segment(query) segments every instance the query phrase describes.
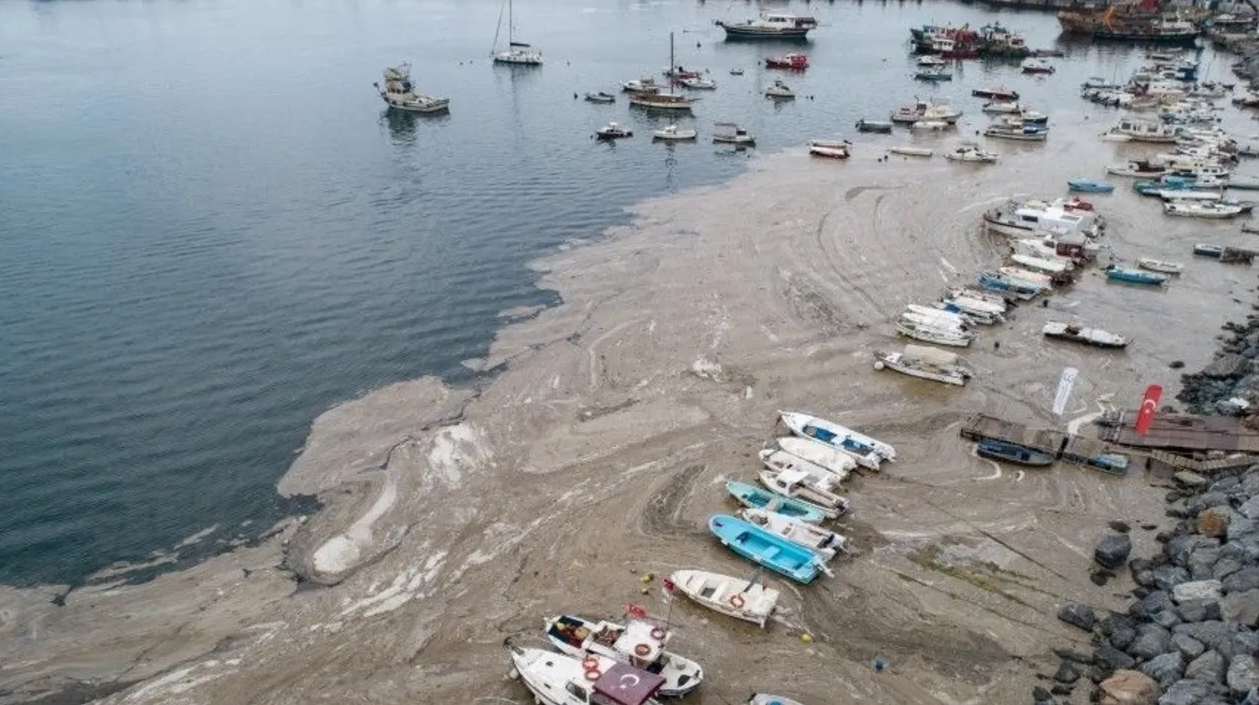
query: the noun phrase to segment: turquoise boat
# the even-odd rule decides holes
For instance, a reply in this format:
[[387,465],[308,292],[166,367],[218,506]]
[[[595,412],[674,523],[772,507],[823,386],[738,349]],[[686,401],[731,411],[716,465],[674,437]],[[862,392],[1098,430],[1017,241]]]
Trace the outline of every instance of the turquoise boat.
[[1159,286],[1165,284],[1169,278],[1166,274],[1116,267],[1112,265],[1106,268],[1105,272],[1108,279],[1129,283]]
[[1070,191],[1076,192],[1099,193],[1109,193],[1114,191],[1114,186],[1111,182],[1082,178],[1070,179],[1067,182]]
[[708,524],[711,532],[726,546],[736,553],[758,564],[803,584],[811,583],[823,568],[823,558],[809,549],[793,543],[782,537],[764,530],[758,526],[729,515],[716,514],[710,517]]
[[763,509],[805,522],[820,523],[825,517],[825,510],[803,501],[771,493],[752,485],[736,481],[727,481],[726,490],[738,501],[746,507]]

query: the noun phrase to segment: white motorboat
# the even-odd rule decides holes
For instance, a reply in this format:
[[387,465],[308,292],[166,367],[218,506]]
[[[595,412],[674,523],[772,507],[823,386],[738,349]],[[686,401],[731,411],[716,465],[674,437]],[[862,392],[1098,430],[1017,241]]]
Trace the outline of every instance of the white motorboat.
[[723,143],[739,145],[754,145],[756,140],[754,135],[751,134],[746,130],[735,123],[723,122],[719,122],[714,124],[716,129],[713,139],[713,143]]
[[669,577],[676,589],[696,603],[720,613],[765,627],[774,610],[780,595],[779,591],[764,584],[702,570],[677,570]]
[[1140,268],[1155,272],[1173,275],[1179,275],[1183,270],[1184,265],[1180,263],[1175,263],[1149,258],[1138,258],[1137,263]]
[[979,163],[995,163],[1000,159],[998,154],[981,149],[975,142],[964,142],[957,145],[950,151],[945,154],[945,158],[952,161]]
[[936,55],[927,55],[919,58],[916,63],[918,67],[939,67],[948,65],[948,61]]
[[827,492],[833,492],[843,479],[847,476],[847,472],[837,474],[826,468],[781,449],[764,449],[758,453],[758,457],[764,467],[776,473],[784,471],[797,471],[805,473],[808,477],[810,485]]
[[651,77],[646,77],[622,82],[624,92],[639,93],[658,93],[659,87]]
[[1155,122],[1125,118],[1112,128],[1108,134],[1127,139],[1115,141],[1134,141],[1160,143],[1170,143],[1175,142],[1177,135],[1177,128],[1171,125]]
[[632,137],[632,131],[622,126],[615,122],[611,122],[606,125],[596,130],[596,137],[601,140],[611,140]]
[[1023,61],[1020,66],[1022,72],[1028,74],[1051,74],[1055,72],[1055,68],[1050,64],[1042,59],[1036,58],[1028,58]]
[[910,124],[910,130],[920,131],[924,130],[929,131],[942,131],[949,127],[949,123],[938,120],[919,120]]
[[1043,272],[1051,275],[1065,273],[1071,271],[1075,266],[1069,262],[1058,258],[1049,259],[1016,253],[1010,256],[1012,261],[1032,271]]
[[727,39],[735,40],[742,39],[786,39],[805,40],[809,31],[819,26],[816,19],[809,16],[800,16],[778,13],[762,12],[757,18],[731,23],[718,20],[714,23],[725,30]]
[[579,658],[593,657],[604,658],[657,674],[666,682],[658,689],[661,697],[681,697],[697,688],[703,680],[703,671],[697,663],[663,650],[672,633],[661,624],[641,619],[631,619],[624,625],[608,621],[587,619],[571,615],[561,615],[545,620],[544,629],[546,637],[561,653]]
[[378,84],[373,84],[389,108],[407,112],[426,113],[436,113],[448,111],[450,99],[431,96],[420,93],[415,90],[410,77],[410,65],[405,63],[398,66],[385,69],[384,74],[385,84],[383,88]]
[[509,642],[507,646],[512,663],[511,677],[522,681],[533,695],[536,703],[543,705],[588,705],[595,704],[622,705],[660,705],[653,697],[666,681],[661,676],[617,662],[609,658],[591,655],[581,659],[544,649],[520,647]]
[[969,346],[973,338],[969,333],[905,319],[903,316],[895,325],[897,333],[919,341],[941,345],[957,347],[965,347]]
[[982,108],[982,112],[990,114],[1013,114],[1020,113],[1025,107],[1017,101],[991,101],[984,104]]
[[897,146],[889,148],[890,153],[907,156],[923,157],[928,158],[932,157],[934,153],[932,149],[907,146]]
[[894,447],[851,429],[806,413],[789,411],[779,411],[780,418],[786,427],[799,437],[809,439],[852,455],[859,465],[877,470],[882,460],[894,461],[896,456]]
[[903,315],[910,320],[919,321],[931,325],[954,328],[960,331],[969,331],[972,322],[965,316],[958,312],[951,312],[931,306],[925,306],[917,304],[908,304]]
[[716,90],[716,84],[714,80],[698,77],[687,77],[678,79],[677,83],[688,89],[699,90]]
[[834,448],[815,442],[811,439],[794,436],[776,438],[778,447],[789,454],[823,468],[833,473],[842,481],[857,467],[857,462],[853,456]]
[[591,93],[587,92],[584,97],[587,102],[607,104],[614,103],[615,101],[615,96],[604,92]]
[[1008,309],[1008,303],[1003,297],[982,290],[963,287],[957,287],[946,290],[945,300],[964,302],[968,308],[974,311],[995,314],[1004,314]]
[[1184,189],[1165,189],[1154,192],[1158,197],[1164,201],[1184,201],[1215,202],[1223,200],[1223,195],[1219,192]]
[[1025,238],[1029,235],[1041,233],[1066,240],[1079,240],[1096,237],[1100,234],[1101,222],[1094,213],[1073,208],[1066,202],[1060,199],[1050,202],[1032,199],[1012,199],[1005,204],[984,212],[981,217],[987,229],[1010,237]]
[[1106,172],[1112,175],[1139,178],[1157,178],[1165,175],[1170,172],[1164,165],[1144,160],[1131,161],[1121,165],[1110,165],[1106,166]]
[[[541,52],[533,48],[529,44],[515,41],[514,34],[514,19],[512,11],[512,0],[506,0],[508,25],[508,43],[506,49],[499,51],[492,51],[491,55],[493,63],[532,66],[540,66],[543,62]],[[498,37],[498,30],[496,30],[495,45],[497,45]],[[500,25],[499,30],[501,30],[502,15],[500,10]]]
[[1053,278],[1049,275],[1044,274],[1020,267],[1008,266],[998,267],[998,273],[1006,278],[1026,283],[1046,289],[1050,288],[1053,283]]
[[939,310],[962,313],[970,320],[982,325],[994,325],[1005,321],[1003,314],[998,311],[987,310],[989,304],[964,297],[958,297],[952,298],[946,297],[934,304]]
[[956,354],[929,347],[913,345],[906,345],[903,352],[875,351],[874,370],[890,369],[911,376],[959,386],[963,386],[973,374],[969,369],[961,365]]
[[682,141],[695,140],[697,137],[697,130],[693,129],[681,129],[675,124],[671,124],[662,129],[653,131],[653,139],[672,141]]
[[1129,342],[1126,338],[1106,331],[1060,322],[1051,321],[1045,324],[1042,330],[1043,336],[1107,348],[1125,348]]
[[808,475],[799,470],[785,470],[777,473],[769,470],[762,470],[758,472],[758,480],[767,489],[776,494],[793,499],[819,511],[828,519],[835,519],[848,511],[848,499],[836,494],[810,488]]
[[850,155],[849,148],[850,144],[846,141],[834,140],[811,140],[807,142],[808,148],[810,154],[823,157],[838,159],[847,159]]
[[946,312],[934,309],[928,309],[941,316],[925,315],[908,311],[902,313],[896,323],[932,328],[940,331],[970,337],[974,336],[966,324],[955,319],[945,318]]
[[938,104],[920,100],[914,104],[901,106],[891,113],[890,120],[895,123],[915,123],[921,121],[941,121],[951,125],[956,123],[963,113],[947,104]]
[[848,539],[841,534],[769,510],[754,508],[743,508],[738,513],[739,517],[770,532],[782,537],[795,544],[806,547],[822,556],[827,562],[832,561],[837,553],[847,551],[849,546]]
[[795,94],[784,82],[779,79],[775,79],[773,83],[765,89],[765,96],[770,98],[781,99],[795,99]]
[[1244,208],[1241,206],[1207,202],[1166,202],[1163,207],[1166,215],[1212,219],[1223,219],[1235,217],[1243,212]]
[[987,127],[983,132],[984,136],[992,138],[1025,141],[1047,141],[1048,132],[1047,128],[1020,122],[1016,125],[1006,124],[994,124]]
[[1044,260],[1061,265],[1067,270],[1073,269],[1075,264],[1072,259],[1058,255],[1055,246],[1048,244],[1044,241],[1033,238],[1024,238],[1011,241],[1011,246],[1014,254],[1023,255],[1030,257]]

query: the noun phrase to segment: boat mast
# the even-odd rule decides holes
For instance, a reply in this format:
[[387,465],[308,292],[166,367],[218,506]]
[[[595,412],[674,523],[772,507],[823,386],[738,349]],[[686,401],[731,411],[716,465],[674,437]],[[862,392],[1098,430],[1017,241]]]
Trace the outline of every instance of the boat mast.
[[673,88],[677,78],[676,75],[676,67],[674,53],[674,33],[670,32],[670,55],[669,78],[669,95],[673,96]]
[[513,49],[514,39],[514,21],[512,11],[513,5],[512,0],[508,0],[509,37],[509,50]]

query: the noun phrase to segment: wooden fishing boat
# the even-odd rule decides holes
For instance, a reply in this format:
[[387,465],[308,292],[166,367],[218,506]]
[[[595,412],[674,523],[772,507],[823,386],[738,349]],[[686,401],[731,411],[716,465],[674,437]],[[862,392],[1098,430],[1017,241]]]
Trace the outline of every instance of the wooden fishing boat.
[[1056,338],[1098,347],[1120,349],[1125,348],[1129,343],[1128,339],[1123,337],[1103,330],[1084,327],[1060,322],[1050,321],[1043,326],[1042,333],[1045,337]]
[[1018,445],[994,440],[984,440],[977,444],[976,453],[981,457],[993,460],[1037,467],[1049,466],[1055,462],[1055,458],[1052,454]]
[[808,503],[774,494],[746,483],[735,481],[728,481],[725,485],[727,492],[743,505],[752,508],[761,508],[812,523],[819,523],[826,518],[825,513],[821,508]]
[[730,515],[715,514],[708,519],[709,531],[732,551],[753,562],[803,584],[811,583],[825,567],[825,561],[819,554],[751,523]]
[[[756,624],[763,629],[775,608],[781,592],[764,584],[702,570],[688,570],[677,570],[669,577],[676,589],[696,603],[720,613]],[[747,511],[764,511],[760,510],[742,510]]]

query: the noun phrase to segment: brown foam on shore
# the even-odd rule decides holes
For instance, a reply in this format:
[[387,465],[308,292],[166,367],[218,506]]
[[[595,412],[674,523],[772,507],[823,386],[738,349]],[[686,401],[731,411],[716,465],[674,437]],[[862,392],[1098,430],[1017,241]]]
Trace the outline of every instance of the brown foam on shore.
[[[482,390],[450,390],[431,379],[393,385],[331,410],[315,421],[307,447],[280,484],[281,493],[317,493],[327,508],[307,521],[282,525],[274,538],[143,585],[74,590],[60,608],[47,601],[57,590],[0,590],[0,704],[91,685],[136,683],[104,700],[111,703],[474,702],[479,697],[526,698],[524,687],[506,680],[505,636],[539,635],[543,618],[558,613],[617,616],[631,600],[665,614],[656,583],[642,596],[640,574],[692,567],[750,576],[752,567],[718,546],[704,528],[709,514],[735,510],[720,482],[754,477],[757,450],[772,440],[776,409],[810,410],[896,445],[899,461],[852,484],[853,516],[840,523],[859,553],[810,587],[773,579],[784,591],[781,616],[764,631],[680,601],[671,613],[678,630],[670,648],[703,664],[707,679],[691,703],[735,702],[755,688],[815,703],[989,703],[1025,701],[1037,667],[1050,668],[1049,650],[1082,638],[1054,616],[1066,599],[1118,609],[1121,590],[1088,582],[1089,549],[1108,519],[1160,522],[1162,492],[1147,485],[1139,468],[1121,479],[1070,466],[1022,472],[977,459],[956,434],[963,418],[981,410],[1047,426],[1057,421],[1048,411],[1061,368],[1080,368],[1067,418],[1095,412],[1109,400],[1136,400],[1148,382],[1175,383],[1167,362],[1206,363],[1217,327],[1250,299],[1251,271],[1189,260],[1188,243],[1236,236],[1236,225],[1173,222],[1126,190],[1093,199],[1112,222],[1107,241],[1122,256],[1189,261],[1184,277],[1162,293],[1109,285],[1094,269],[1049,305],[1023,305],[1008,324],[984,331],[965,357],[978,376],[963,390],[872,371],[872,350],[899,346],[890,323],[906,303],[934,301],[947,283],[971,282],[977,271],[998,266],[1005,243],[979,232],[981,210],[1014,193],[1060,194],[1065,180],[1150,150],[1098,142],[1100,126],[1057,116],[1049,145],[1007,147],[995,168],[897,157],[879,164],[880,147],[860,143],[848,164],[811,160],[800,151],[762,159],[734,182],[640,204],[633,224],[535,263],[543,286],[559,291],[564,304],[504,328],[482,368],[507,362],[505,372]],[[1083,321],[1137,338],[1128,352],[1116,354],[1045,343],[1038,332],[1047,319]],[[1154,535],[1141,533],[1136,552],[1149,551]]]

